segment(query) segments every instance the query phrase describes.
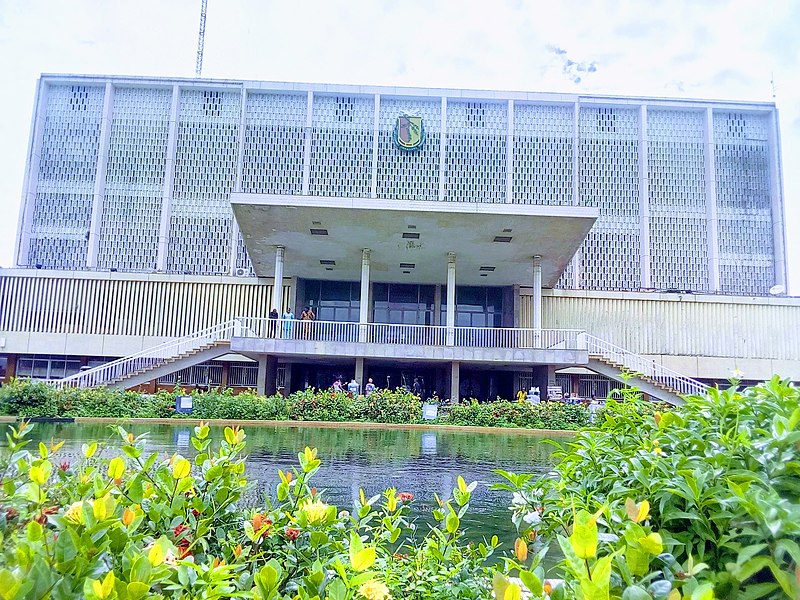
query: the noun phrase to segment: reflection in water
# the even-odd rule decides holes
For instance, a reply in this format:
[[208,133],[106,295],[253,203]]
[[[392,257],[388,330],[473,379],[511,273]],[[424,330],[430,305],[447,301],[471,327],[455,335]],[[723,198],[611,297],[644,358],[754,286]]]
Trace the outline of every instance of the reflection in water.
[[[536,436],[508,434],[486,434],[467,432],[266,426],[246,428],[248,446],[247,473],[254,486],[246,502],[251,505],[260,504],[265,495],[273,495],[277,480],[277,469],[285,470],[297,465],[297,453],[306,446],[317,447],[323,464],[313,481],[318,489],[324,490],[324,498],[342,509],[351,509],[362,487],[368,496],[381,493],[388,487],[414,494],[417,525],[426,531],[425,522],[432,522],[431,512],[435,506],[434,493],[448,498],[459,474],[468,482],[478,481],[469,513],[463,521],[469,537],[476,539],[497,534],[506,543],[514,539],[514,532],[507,507],[511,503],[508,493],[489,490],[487,486],[502,479],[491,471],[498,468],[519,472],[545,472],[550,470],[553,447]],[[35,428],[36,437],[45,441],[65,439],[66,443],[59,452],[60,460],[79,460],[81,444],[89,440],[113,440],[115,435],[107,425],[39,424]],[[192,427],[179,425],[152,425],[130,427],[135,435],[149,431],[147,450],[169,455],[175,452],[190,456],[195,452],[189,441]],[[221,438],[220,428],[212,428],[217,439]],[[104,456],[112,456],[112,450],[105,449]]]

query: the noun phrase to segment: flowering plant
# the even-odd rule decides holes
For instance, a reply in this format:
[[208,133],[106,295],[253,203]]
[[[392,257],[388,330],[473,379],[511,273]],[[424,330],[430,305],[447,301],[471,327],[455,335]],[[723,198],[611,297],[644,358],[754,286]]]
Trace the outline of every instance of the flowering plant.
[[[244,510],[240,502],[249,486],[242,454],[246,446],[246,433],[238,427],[225,427],[219,443],[214,442],[210,427],[202,423],[194,428],[192,456],[147,454],[147,436],[135,436],[118,426],[119,443],[106,449],[96,443],[84,444],[79,460],[67,463],[59,458],[60,443],[28,449],[31,426],[24,422],[9,431],[8,446],[0,455],[0,600],[51,598],[55,600],[82,597],[92,600],[139,600],[145,598],[251,598],[263,600],[428,598],[428,590],[458,598],[487,597],[491,582],[485,562],[498,542],[471,548],[461,542],[460,520],[467,510],[474,485],[460,479],[451,499],[437,499],[436,517],[441,523],[424,536],[416,537],[411,517],[412,494],[391,489],[369,499],[362,490],[351,514],[332,505],[310,483],[321,463],[316,450],[308,447],[298,454],[298,466],[280,473],[274,496],[258,509]],[[453,595],[447,588],[468,590]]]

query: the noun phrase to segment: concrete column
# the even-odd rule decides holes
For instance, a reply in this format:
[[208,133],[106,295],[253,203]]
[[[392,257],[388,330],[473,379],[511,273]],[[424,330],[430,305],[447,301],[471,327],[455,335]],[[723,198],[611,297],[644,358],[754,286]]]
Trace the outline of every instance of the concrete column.
[[180,112],[180,86],[174,85],[173,89],[166,157],[164,182],[162,190],[162,202],[159,231],[159,237],[156,267],[158,271],[164,271],[167,267],[170,226],[177,147],[177,141]]
[[107,83],[105,89],[103,112],[101,123],[98,156],[93,193],[92,213],[88,235],[87,254],[87,268],[97,268],[101,232],[102,234],[102,216],[105,197],[105,183],[113,115],[114,90],[111,83]]
[[285,249],[283,246],[276,246],[275,272],[274,279],[272,301],[272,308],[276,309],[280,316],[282,312],[283,282],[284,259]]
[[647,117],[647,105],[641,105],[640,110],[638,147],[639,159],[639,197],[640,219],[640,285],[644,288],[651,288],[650,234],[649,181]]
[[446,345],[450,346],[454,346],[455,340],[455,331],[456,293],[456,254],[450,251],[448,255],[447,280],[446,318],[446,325],[447,329],[446,340]]
[[541,268],[541,256],[533,256],[533,287],[532,291],[533,295],[532,327],[534,330],[534,347],[540,347],[541,343],[542,313],[542,291]]
[[369,302],[370,280],[370,250],[366,248],[362,250],[362,259],[360,289],[359,316],[359,342],[366,342],[368,329],[366,325],[369,323]]
[[285,376],[283,392],[284,397],[288,397],[291,392],[292,372],[292,363],[286,363],[284,367],[285,372]]
[[437,284],[434,287],[433,325],[437,326],[441,325],[441,285]]
[[[277,388],[277,380],[278,360],[277,356],[269,355],[266,358],[265,372],[266,370],[265,383],[265,395],[275,395]],[[259,364],[259,370],[260,368],[260,362]]]
[[360,357],[355,359],[355,380],[359,383],[361,391],[363,392],[365,383],[364,378],[364,359]]
[[302,195],[308,195],[310,184],[311,154],[313,127],[313,91],[307,91],[307,100],[306,123],[304,133],[304,149],[303,168]]
[[257,393],[261,395],[265,395],[266,391],[267,371],[267,365],[268,359],[267,355],[260,355],[258,361],[258,368],[256,388]]
[[460,363],[454,360],[451,364],[450,391],[450,395],[451,403],[456,403],[460,401]]
[[713,108],[706,108],[704,130],[706,199],[706,211],[708,246],[709,292],[720,292],[720,270],[718,224],[716,188],[715,143],[714,139]]

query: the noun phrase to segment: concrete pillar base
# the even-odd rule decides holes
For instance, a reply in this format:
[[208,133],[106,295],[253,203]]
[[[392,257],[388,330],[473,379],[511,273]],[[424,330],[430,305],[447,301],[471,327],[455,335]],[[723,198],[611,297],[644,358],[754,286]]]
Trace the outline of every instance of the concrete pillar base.
[[266,371],[265,394],[268,395],[274,395],[277,390],[277,381],[278,359],[276,356],[267,356],[266,361]]
[[268,359],[267,355],[260,355],[258,361],[258,370],[256,388],[257,393],[261,395],[266,395],[267,370],[267,365]]
[[454,360],[451,364],[450,391],[450,397],[451,403],[456,403],[460,401],[460,363]]
[[355,358],[355,378],[356,382],[360,385],[360,389],[363,390],[365,385],[364,376],[364,358]]

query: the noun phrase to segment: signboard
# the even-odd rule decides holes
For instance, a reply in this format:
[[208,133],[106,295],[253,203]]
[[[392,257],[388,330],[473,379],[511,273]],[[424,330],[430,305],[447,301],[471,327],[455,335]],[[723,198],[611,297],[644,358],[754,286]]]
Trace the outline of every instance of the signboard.
[[190,395],[186,395],[182,396],[176,396],[176,412],[181,413],[191,413],[193,406],[193,397]]
[[423,410],[423,420],[436,420],[438,417],[438,404],[432,404],[424,403],[422,408]]

